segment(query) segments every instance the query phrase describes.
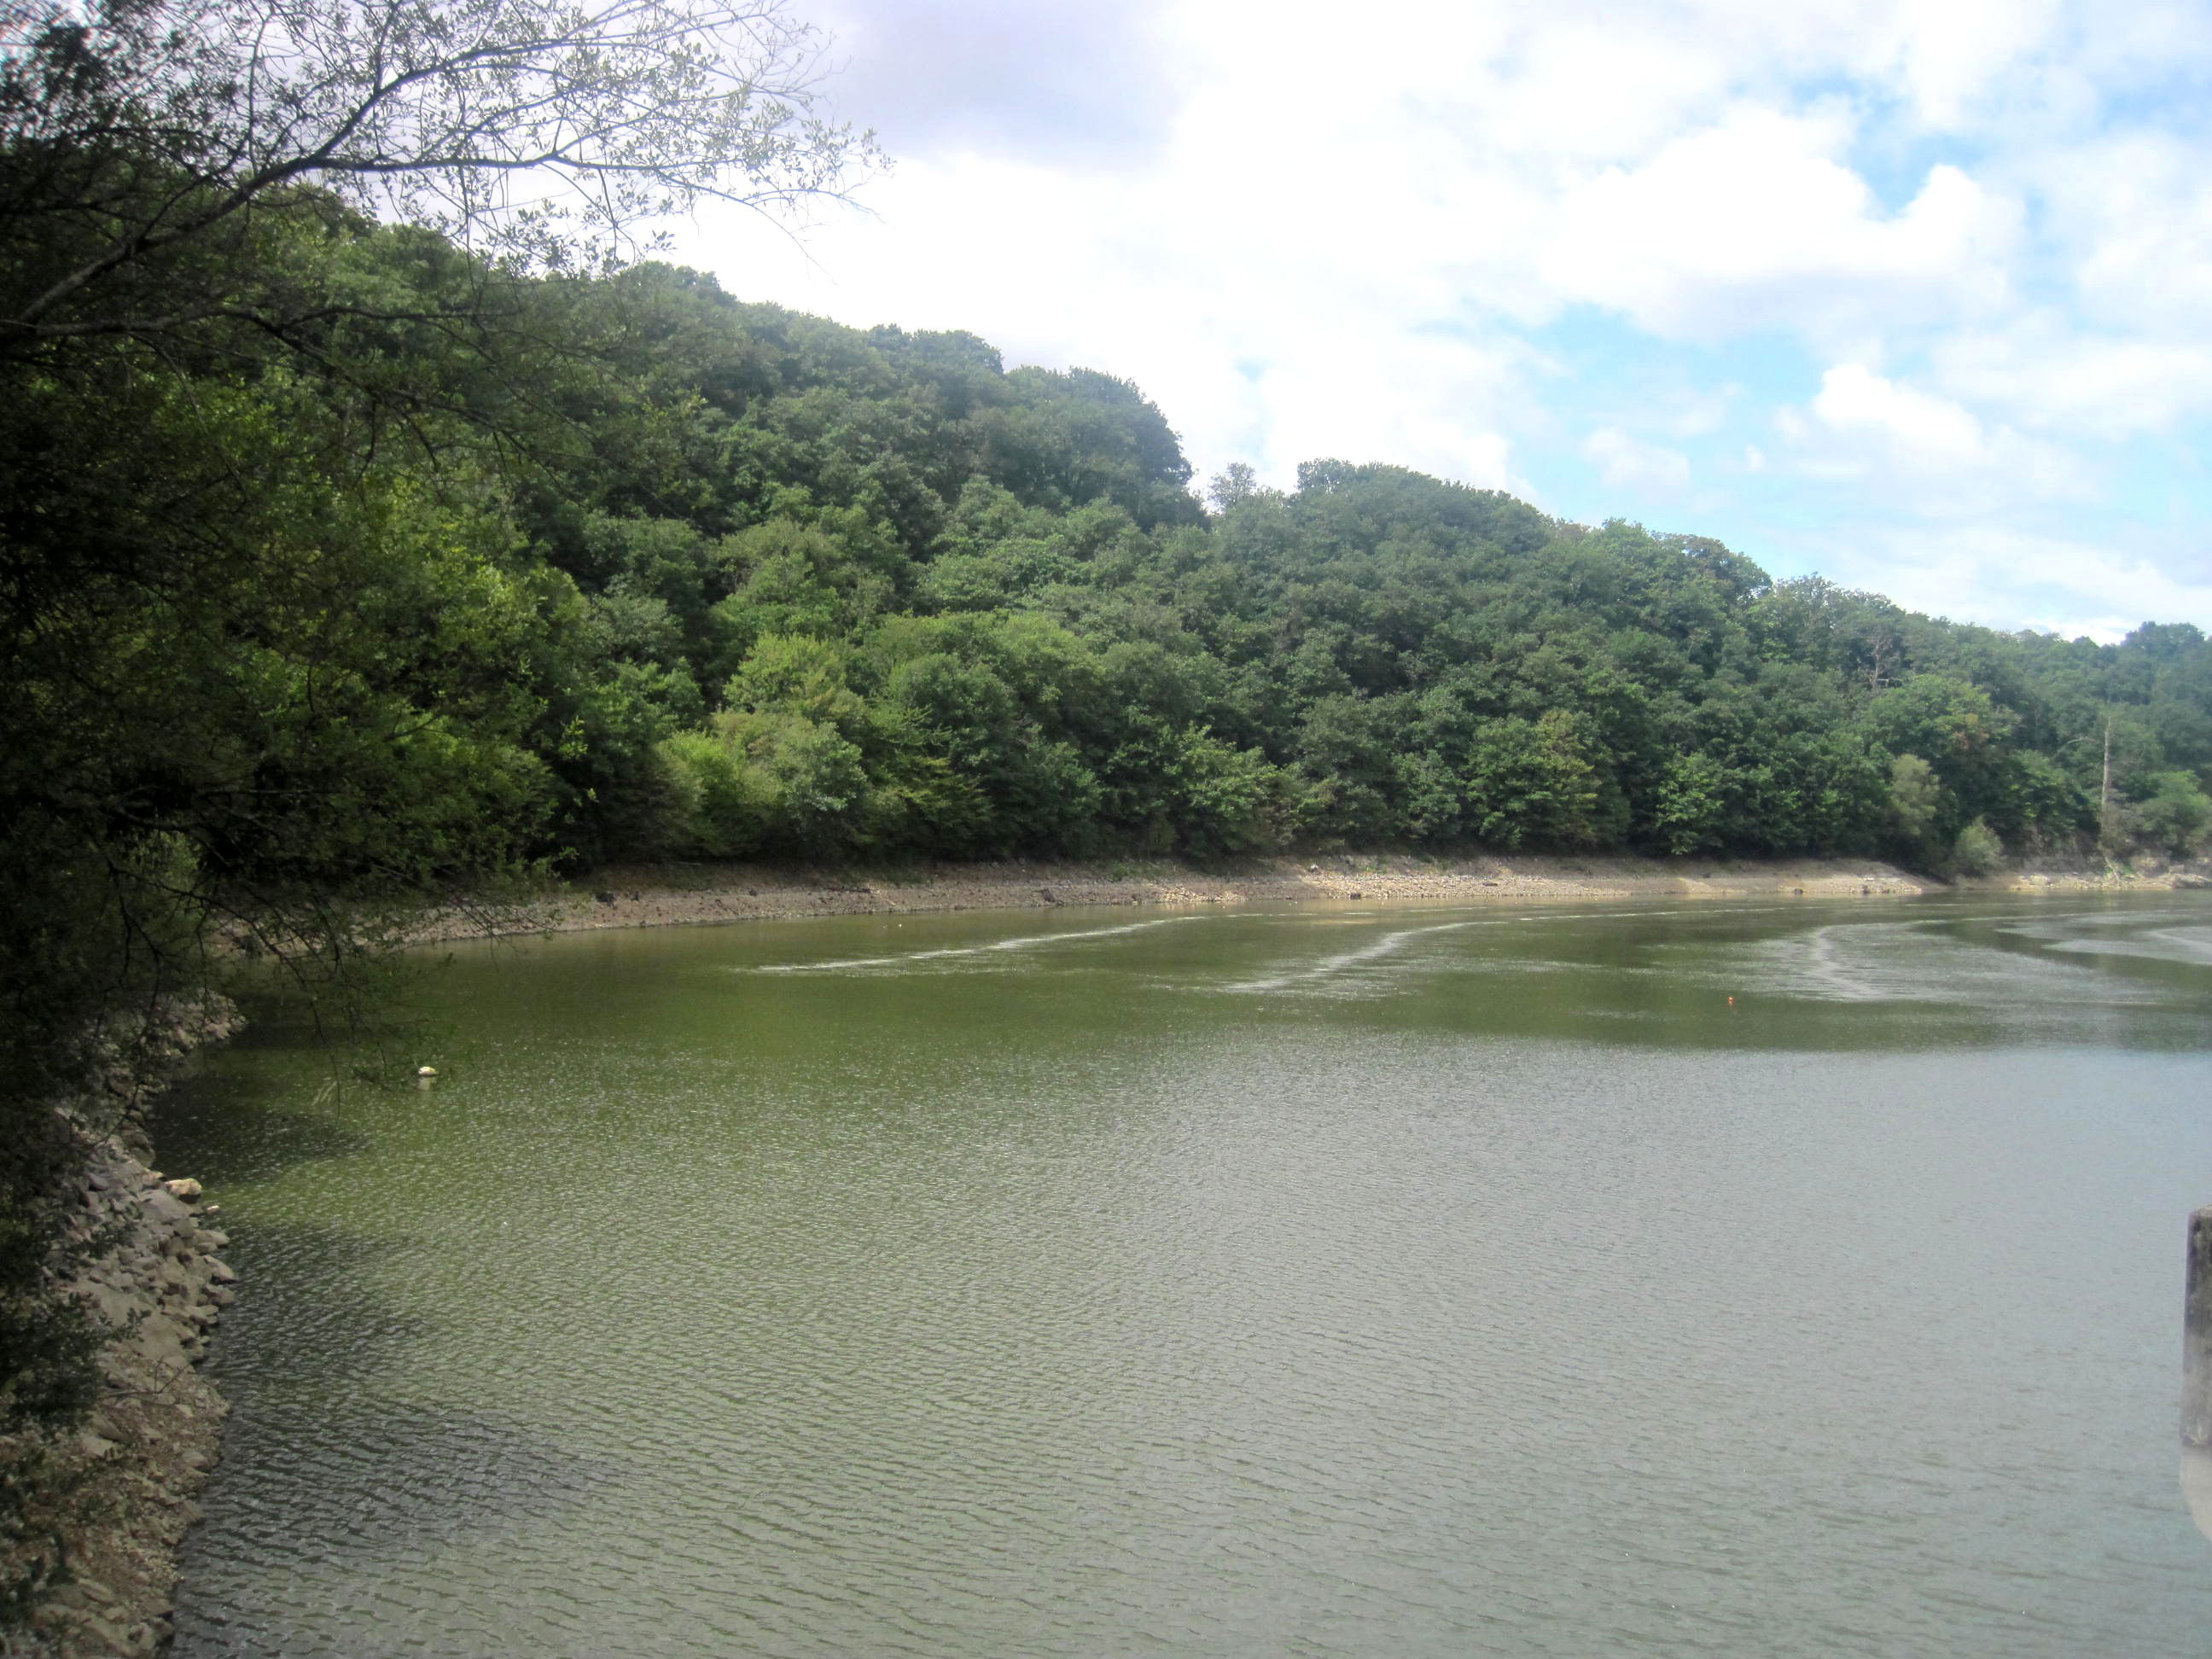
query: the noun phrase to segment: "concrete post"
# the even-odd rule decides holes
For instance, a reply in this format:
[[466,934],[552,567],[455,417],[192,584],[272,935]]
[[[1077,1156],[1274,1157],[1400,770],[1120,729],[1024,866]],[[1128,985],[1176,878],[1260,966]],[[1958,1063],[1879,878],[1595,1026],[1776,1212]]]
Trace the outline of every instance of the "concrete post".
[[2186,1251],[2184,1330],[2184,1370],[2180,1420],[2181,1455],[2179,1482],[2194,1523],[2208,1540],[2212,1540],[2212,1206],[2197,1211],[2189,1217]]
[[2181,1440],[2191,1447],[2212,1447],[2212,1205],[2190,1216],[2190,1254],[2181,1310]]
[[2184,1322],[2183,1384],[2179,1433],[2185,1445],[2212,1449],[2212,1206],[2195,1211],[2188,1218]]

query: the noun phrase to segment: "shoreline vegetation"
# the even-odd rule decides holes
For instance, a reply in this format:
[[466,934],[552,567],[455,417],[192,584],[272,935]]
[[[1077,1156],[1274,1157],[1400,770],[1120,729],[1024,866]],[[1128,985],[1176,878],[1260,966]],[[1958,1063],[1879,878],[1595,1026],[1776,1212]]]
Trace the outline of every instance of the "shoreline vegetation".
[[1255,858],[1203,868],[1176,860],[1080,861],[1012,860],[979,864],[837,867],[740,864],[667,864],[611,866],[495,910],[430,910],[405,936],[418,945],[485,937],[833,916],[1110,905],[1186,906],[1305,902],[1417,904],[1771,896],[1815,899],[1917,896],[1947,891],[2039,893],[2180,890],[2212,885],[2212,877],[2187,868],[2105,866],[2063,860],[1947,883],[1868,859],[1694,860],[1608,856],[1338,854]]

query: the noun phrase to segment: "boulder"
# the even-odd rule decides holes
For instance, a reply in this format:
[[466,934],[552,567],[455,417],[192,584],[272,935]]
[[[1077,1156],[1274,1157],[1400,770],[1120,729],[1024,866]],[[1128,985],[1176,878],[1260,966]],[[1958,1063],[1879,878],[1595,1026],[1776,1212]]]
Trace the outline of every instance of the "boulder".
[[203,1185],[195,1179],[186,1177],[168,1180],[163,1183],[165,1189],[179,1200],[188,1203],[198,1200],[203,1194]]
[[143,1208],[150,1221],[165,1231],[174,1229],[191,1220],[191,1213],[184,1202],[164,1188],[149,1192],[143,1200]]

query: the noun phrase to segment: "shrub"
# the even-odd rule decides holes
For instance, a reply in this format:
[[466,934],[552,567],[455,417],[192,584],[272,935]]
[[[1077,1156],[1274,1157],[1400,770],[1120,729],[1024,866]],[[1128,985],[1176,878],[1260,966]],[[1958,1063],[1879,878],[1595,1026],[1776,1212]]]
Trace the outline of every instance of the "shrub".
[[1960,832],[1953,847],[1952,865],[1958,873],[1972,876],[1987,875],[2001,866],[2005,854],[2004,845],[1983,818],[1976,817]]

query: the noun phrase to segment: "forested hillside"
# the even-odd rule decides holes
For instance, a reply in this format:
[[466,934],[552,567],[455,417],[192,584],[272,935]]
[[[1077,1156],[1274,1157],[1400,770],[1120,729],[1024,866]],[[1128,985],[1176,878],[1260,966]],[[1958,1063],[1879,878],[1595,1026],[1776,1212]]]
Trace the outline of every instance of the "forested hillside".
[[1167,421],[1133,388],[1099,374],[1011,371],[974,337],[859,331],[731,301],[702,278],[646,268],[590,294],[624,324],[621,412],[588,422],[590,451],[512,498],[511,523],[560,665],[533,749],[548,760],[557,803],[545,843],[583,857],[1179,852],[1200,857],[1294,844],[1635,848],[1661,853],[1886,853],[1941,872],[1975,823],[2014,851],[2069,846],[2097,835],[2109,726],[2114,799],[2106,844],[2180,851],[2204,830],[2212,738],[2212,657],[2194,628],[2147,626],[2118,647],[1949,625],[1812,579],[1777,584],[1749,560],[1704,538],[1559,523],[1518,501],[1385,466],[1313,461],[1287,495],[1224,477],[1201,509]]

